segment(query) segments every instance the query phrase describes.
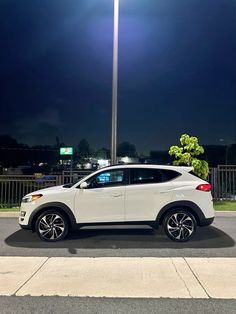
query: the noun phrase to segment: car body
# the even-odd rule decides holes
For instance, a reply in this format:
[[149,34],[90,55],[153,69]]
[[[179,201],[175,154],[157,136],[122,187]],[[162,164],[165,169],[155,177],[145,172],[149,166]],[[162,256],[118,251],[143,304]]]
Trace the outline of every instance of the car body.
[[103,168],[85,177],[75,184],[52,187],[36,191],[27,195],[22,199],[19,223],[22,228],[36,230],[41,239],[48,241],[56,241],[65,237],[69,230],[88,225],[111,224],[146,224],[155,228],[163,223],[167,235],[174,241],[187,241],[192,237],[196,230],[197,225],[202,226],[211,224],[214,218],[214,211],[210,184],[193,174],[193,169],[189,167],[149,165],[143,164],[126,165],[117,165]]

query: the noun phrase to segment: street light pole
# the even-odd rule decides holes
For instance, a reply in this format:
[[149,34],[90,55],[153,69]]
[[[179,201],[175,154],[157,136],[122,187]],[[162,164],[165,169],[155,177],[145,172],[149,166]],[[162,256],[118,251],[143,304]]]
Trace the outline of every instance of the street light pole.
[[118,79],[118,38],[119,16],[119,0],[114,0],[114,23],[113,44],[113,69],[112,90],[112,129],[111,138],[111,164],[116,164],[117,162],[117,101]]

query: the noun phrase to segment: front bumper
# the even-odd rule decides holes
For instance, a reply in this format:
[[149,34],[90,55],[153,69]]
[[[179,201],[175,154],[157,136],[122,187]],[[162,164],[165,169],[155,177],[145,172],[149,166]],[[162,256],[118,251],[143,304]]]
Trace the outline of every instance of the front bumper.
[[19,223],[19,225],[21,228],[22,229],[27,230],[31,230],[31,227],[28,225],[23,225]]
[[36,207],[35,204],[36,206],[35,202],[30,202],[32,203],[21,203],[19,219],[18,220],[19,224],[22,229],[31,229],[30,218],[32,214]]
[[200,219],[199,226],[208,226],[213,223],[215,217],[205,218],[206,217]]
[[19,216],[19,221],[18,219],[19,224],[22,229],[31,229],[30,225],[29,224],[29,217],[25,217]]

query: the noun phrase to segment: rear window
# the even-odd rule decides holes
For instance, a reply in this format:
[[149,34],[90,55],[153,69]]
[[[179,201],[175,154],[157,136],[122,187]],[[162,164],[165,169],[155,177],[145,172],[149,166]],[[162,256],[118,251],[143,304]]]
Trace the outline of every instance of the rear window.
[[202,178],[193,172],[193,170],[189,172],[190,174],[200,179],[202,179]]
[[170,170],[163,170],[165,169],[161,170],[161,173],[162,171],[164,177],[164,181],[163,182],[169,181],[174,179],[178,177],[178,176],[182,176],[180,175],[182,174],[176,171]]

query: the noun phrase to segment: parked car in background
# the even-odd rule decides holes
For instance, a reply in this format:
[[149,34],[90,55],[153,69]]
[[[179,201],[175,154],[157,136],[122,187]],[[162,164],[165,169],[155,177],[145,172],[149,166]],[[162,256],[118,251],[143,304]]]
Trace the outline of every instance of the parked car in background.
[[56,180],[56,176],[54,175],[43,175],[45,176],[37,177],[35,180],[35,182],[38,184],[43,184],[49,182],[55,181]]

